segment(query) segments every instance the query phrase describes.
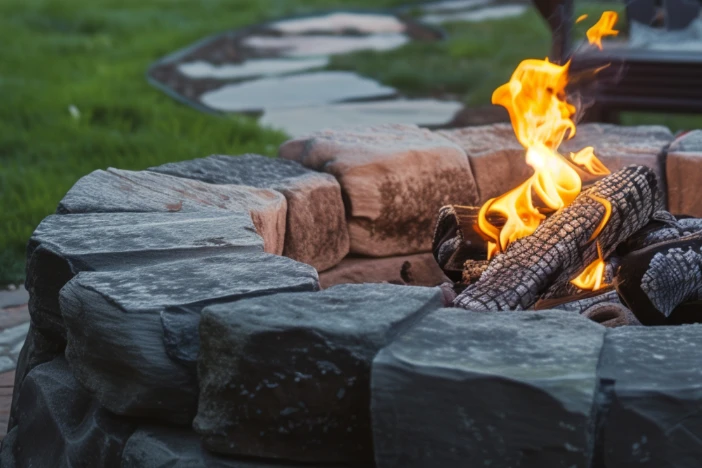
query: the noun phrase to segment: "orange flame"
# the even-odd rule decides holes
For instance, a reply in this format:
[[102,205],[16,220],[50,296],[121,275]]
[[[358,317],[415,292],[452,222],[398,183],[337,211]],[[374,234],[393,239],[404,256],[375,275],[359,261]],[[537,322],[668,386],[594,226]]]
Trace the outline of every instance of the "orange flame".
[[570,157],[573,162],[584,169],[588,172],[594,175],[606,175],[612,173],[594,156],[594,147],[586,147],[576,153],[570,153]]
[[[526,150],[526,161],[534,170],[534,174],[519,186],[500,196],[487,201],[481,208],[478,218],[477,229],[488,240],[488,259],[503,251],[515,240],[532,234],[545,218],[545,214],[562,208],[570,204],[581,191],[582,182],[576,171],[557,150],[564,139],[574,137],[576,130],[572,117],[576,111],[575,106],[566,101],[565,89],[568,83],[569,62],[564,65],[554,64],[546,60],[528,59],[521,62],[508,82],[495,90],[492,97],[492,103],[507,108],[516,137]],[[593,175],[604,175],[610,172],[596,157],[591,146],[570,155],[571,161]],[[500,228],[490,223],[487,218],[493,216],[505,219],[505,224]],[[609,219],[610,206],[601,224],[593,235],[594,240]],[[593,266],[588,271],[591,275],[600,271]]]
[[602,51],[602,37],[607,36],[614,36],[618,35],[619,31],[613,29],[618,19],[618,14],[613,11],[604,11],[597,23],[587,30],[586,35],[590,44],[596,46]]
[[605,268],[606,264],[602,255],[602,251],[599,243],[597,243],[598,259],[586,267],[580,275],[570,282],[581,289],[588,290],[597,290],[605,286],[604,282]]

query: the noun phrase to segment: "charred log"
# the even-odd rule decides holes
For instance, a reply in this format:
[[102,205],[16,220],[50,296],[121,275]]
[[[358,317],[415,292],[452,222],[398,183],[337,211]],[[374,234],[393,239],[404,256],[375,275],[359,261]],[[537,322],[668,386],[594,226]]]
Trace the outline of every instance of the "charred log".
[[627,326],[642,325],[633,312],[619,302],[604,302],[592,306],[584,311],[582,315],[609,328],[613,328],[623,326]]
[[468,286],[454,301],[454,305],[476,311],[521,310],[531,307],[552,284],[571,280],[598,257],[596,244],[591,238],[604,218],[606,210],[598,198],[608,200],[611,205],[611,217],[597,237],[605,257],[609,256],[619,244],[648,223],[661,204],[658,182],[652,170],[642,166],[629,166],[599,181],[590,188],[584,191],[568,206],[544,221],[534,233],[511,244],[507,250],[493,259],[479,281]]
[[641,230],[633,235],[619,246],[617,250],[619,254],[624,255],[647,247],[656,244],[681,238],[702,231],[702,219],[696,218],[691,218],[677,219],[668,212],[662,211],[655,214],[653,220]]
[[612,285],[608,287],[595,291],[582,292],[568,296],[552,299],[541,299],[536,302],[534,306],[534,310],[549,310],[554,309],[558,310],[575,311],[581,313],[590,308],[601,303],[620,303],[619,297],[617,292]]
[[433,254],[438,264],[449,278],[457,282],[462,281],[464,267],[466,260],[487,260],[487,243],[474,228],[477,224],[480,207],[449,205],[440,209],[434,234],[433,243]]
[[702,315],[699,301],[702,301],[702,231],[678,239],[661,242],[631,253],[622,259],[622,264],[615,279],[615,285],[623,301],[644,325],[655,325],[685,323],[702,321]]
[[[546,292],[541,297],[541,299],[551,299],[566,298],[579,295],[590,292],[581,289],[571,283],[569,278],[565,277],[562,277],[548,288]],[[611,285],[613,281],[620,264],[620,258],[612,254],[605,262],[604,284]],[[603,292],[601,290],[597,292]]]

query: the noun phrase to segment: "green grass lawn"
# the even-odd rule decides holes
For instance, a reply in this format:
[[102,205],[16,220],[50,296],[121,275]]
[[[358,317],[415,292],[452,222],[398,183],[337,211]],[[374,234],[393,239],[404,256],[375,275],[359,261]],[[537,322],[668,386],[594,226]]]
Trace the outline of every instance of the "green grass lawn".
[[[177,103],[145,82],[144,73],[150,62],[210,34],[292,14],[337,7],[376,8],[406,5],[411,0],[12,0],[0,1],[0,214],[0,284],[22,280],[26,240],[42,218],[54,211],[57,203],[78,178],[96,169],[112,166],[127,169],[141,169],[166,162],[206,156],[213,153],[238,154],[252,152],[273,156],[285,135],[259,127],[252,118],[207,116]],[[475,24],[449,24],[444,27],[452,38],[440,44],[412,44],[391,53],[359,53],[333,59],[332,68],[357,70],[413,95],[452,95],[470,104],[487,104],[493,89],[505,81],[522,58],[547,56],[550,37],[544,24],[533,10],[523,17]],[[601,12],[605,6],[587,3],[582,11]],[[687,118],[670,121],[677,127],[693,126]],[[639,116],[627,116],[627,123],[638,123]]]

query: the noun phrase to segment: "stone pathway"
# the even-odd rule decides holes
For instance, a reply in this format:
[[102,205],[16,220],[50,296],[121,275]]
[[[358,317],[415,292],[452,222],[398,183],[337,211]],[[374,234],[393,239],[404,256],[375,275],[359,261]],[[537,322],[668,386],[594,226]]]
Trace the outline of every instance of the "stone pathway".
[[22,347],[29,327],[29,316],[27,304],[28,294],[22,286],[14,290],[0,290],[0,440],[5,434],[9,417],[16,362],[17,358]]
[[[222,113],[247,113],[261,116],[261,124],[279,129],[293,136],[298,136],[318,129],[359,124],[380,124],[389,123],[439,127],[450,126],[464,106],[461,102],[432,97],[408,99],[397,90],[352,72],[327,71],[331,56],[361,51],[391,51],[414,41],[437,41],[446,38],[439,26],[448,22],[473,22],[521,15],[527,10],[527,4],[495,4],[496,0],[446,0],[397,9],[398,14],[380,13],[337,12],[282,20],[223,34],[204,40],[161,59],[150,68],[148,75],[151,83],[176,98],[204,111]],[[406,19],[419,11],[419,21]]]

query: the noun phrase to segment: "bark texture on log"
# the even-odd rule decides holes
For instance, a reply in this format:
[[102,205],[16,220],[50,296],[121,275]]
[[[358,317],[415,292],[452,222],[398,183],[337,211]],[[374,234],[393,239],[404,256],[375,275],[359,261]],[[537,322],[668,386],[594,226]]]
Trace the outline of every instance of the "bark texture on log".
[[663,211],[655,214],[654,219],[651,223],[622,243],[617,250],[620,254],[625,254],[640,250],[652,245],[681,238],[702,231],[702,219],[696,218],[689,218],[677,219],[668,212]]
[[629,166],[601,180],[578,196],[573,203],[545,220],[533,234],[516,241],[503,253],[493,259],[479,281],[467,287],[453,302],[456,306],[475,311],[520,310],[530,308],[551,285],[572,279],[597,258],[597,245],[590,238],[599,225],[605,213],[605,207],[593,197],[608,199],[611,204],[612,212],[609,220],[597,238],[606,259],[615,249],[617,245],[647,224],[654,212],[658,211],[661,201],[657,179],[652,170],[643,166]]

